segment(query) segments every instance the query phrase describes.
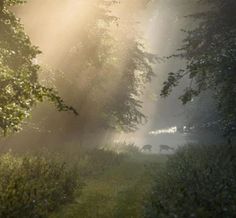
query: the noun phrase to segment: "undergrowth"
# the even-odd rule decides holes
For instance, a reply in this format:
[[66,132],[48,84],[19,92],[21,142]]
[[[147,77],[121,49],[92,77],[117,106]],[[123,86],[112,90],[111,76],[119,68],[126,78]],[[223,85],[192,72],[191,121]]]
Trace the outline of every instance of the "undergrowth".
[[152,191],[152,195],[146,206],[146,217],[149,218],[205,218],[229,218],[236,217],[236,150],[235,146],[206,146],[192,145],[190,146],[186,146],[178,150],[176,154],[169,158],[165,167],[156,169],[156,181]]
[[75,189],[79,189],[80,187],[78,182],[77,171],[69,167],[62,161],[52,158],[48,158],[37,156],[26,156],[22,157],[16,156],[10,153],[0,156],[0,217],[5,218],[44,218],[48,217],[49,213],[55,211],[62,205],[72,201]]

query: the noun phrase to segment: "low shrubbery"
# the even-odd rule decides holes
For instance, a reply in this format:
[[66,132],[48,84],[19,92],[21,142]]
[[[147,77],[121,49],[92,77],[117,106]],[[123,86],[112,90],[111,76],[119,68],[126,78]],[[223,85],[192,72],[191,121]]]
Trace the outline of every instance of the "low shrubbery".
[[143,154],[133,155],[118,154],[114,152],[97,149],[89,152],[84,165],[83,170],[86,174],[83,178],[85,182],[85,186],[82,191],[81,195],[78,196],[74,202],[64,207],[52,215],[51,218],[133,218],[143,218],[144,210],[144,204],[149,195],[152,182],[152,171],[161,164],[162,160],[157,155],[150,160],[150,155]]
[[79,167],[80,175],[84,177],[90,176],[89,177],[98,175],[102,173],[106,169],[114,166],[119,165],[124,157],[125,156],[112,151],[101,149],[93,149],[85,154],[83,158],[80,159],[79,163]]
[[41,218],[48,217],[49,213],[57,209],[61,205],[73,199],[73,193],[76,188],[78,189],[78,185],[77,176],[74,170],[68,168],[65,163],[59,160],[51,159],[37,156],[37,157],[26,156],[24,157],[17,157],[9,153],[0,157],[0,217],[9,218]]
[[141,152],[140,148],[133,143],[127,142],[123,141],[125,142],[120,141],[119,142],[111,143],[113,144],[108,144],[102,147],[106,150],[110,150],[119,154],[131,155],[135,155],[141,153]]
[[151,198],[146,208],[146,218],[195,218],[229,218],[236,217],[236,162],[235,158],[236,154],[235,147],[225,146],[200,146],[194,145],[181,148],[179,151],[168,160],[166,166],[162,169],[158,171],[155,186],[153,190]]

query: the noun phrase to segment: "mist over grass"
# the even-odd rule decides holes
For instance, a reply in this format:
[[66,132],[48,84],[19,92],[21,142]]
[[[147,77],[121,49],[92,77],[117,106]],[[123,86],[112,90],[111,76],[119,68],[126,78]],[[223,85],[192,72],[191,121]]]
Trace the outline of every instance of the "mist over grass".
[[[235,75],[236,57],[236,22],[235,18],[236,4],[235,0],[118,0],[33,0],[29,1],[17,0],[0,0],[0,218],[160,218],[236,218],[236,152],[235,142],[236,126],[236,79]],[[182,145],[187,137],[195,145]]]

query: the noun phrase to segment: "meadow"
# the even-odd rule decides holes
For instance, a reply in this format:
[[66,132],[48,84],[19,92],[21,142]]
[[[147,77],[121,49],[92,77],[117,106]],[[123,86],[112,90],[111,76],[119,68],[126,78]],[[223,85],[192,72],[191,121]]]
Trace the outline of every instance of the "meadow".
[[[118,218],[120,217],[129,218],[133,217],[138,218],[144,217],[145,211],[144,205],[148,200],[153,182],[153,177],[154,169],[165,162],[166,157],[159,156],[157,155],[137,153],[133,154],[123,154],[117,155],[109,151],[109,155],[103,155],[107,152],[96,151],[96,157],[97,161],[94,159],[80,170],[84,172],[82,176],[84,180],[85,185],[82,192],[78,192],[73,203],[67,205],[60,210],[53,214],[50,218],[61,218],[65,217],[72,218],[112,218],[110,217]],[[85,172],[91,172],[88,174]]]
[[110,150],[100,149],[89,150],[78,156],[76,160],[66,160],[59,156],[50,154],[37,156],[31,155],[20,156],[10,153],[2,155],[0,159],[0,170],[1,174],[0,181],[0,217],[9,218],[27,217],[38,218],[137,218],[173,218],[177,217],[184,218],[194,217],[199,218],[231,218],[236,216],[236,151],[234,146],[221,145],[215,146],[187,145],[180,148],[173,154],[165,155],[148,153],[144,153],[131,146],[126,145],[129,152],[118,153]]

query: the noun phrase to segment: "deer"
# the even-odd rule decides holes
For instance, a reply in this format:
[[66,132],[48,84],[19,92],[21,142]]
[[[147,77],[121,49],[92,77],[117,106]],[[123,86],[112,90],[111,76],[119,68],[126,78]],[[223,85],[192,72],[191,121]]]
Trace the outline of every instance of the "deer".
[[162,150],[170,151],[168,150],[175,150],[175,149],[167,145],[159,145],[160,149],[160,153]]
[[153,145],[148,144],[146,146],[145,144],[142,148],[143,151],[147,151],[151,152],[152,146]]

